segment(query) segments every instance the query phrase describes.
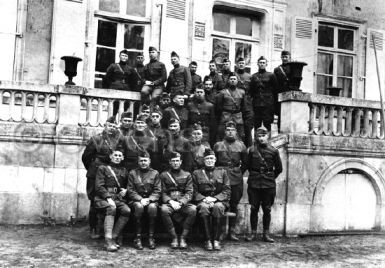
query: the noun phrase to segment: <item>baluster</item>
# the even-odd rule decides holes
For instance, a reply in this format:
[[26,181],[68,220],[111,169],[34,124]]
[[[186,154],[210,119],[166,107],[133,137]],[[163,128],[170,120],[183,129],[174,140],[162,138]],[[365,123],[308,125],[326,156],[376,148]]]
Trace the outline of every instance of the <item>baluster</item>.
[[122,113],[124,112],[124,100],[119,100],[119,111],[118,118],[120,118]]
[[364,109],[364,115],[363,126],[363,130],[360,136],[364,138],[368,137],[370,132],[370,109]]
[[112,116],[113,114],[113,104],[114,100],[110,99],[108,101],[108,118]]
[[99,98],[98,101],[97,119],[97,124],[98,126],[102,126],[103,124],[103,122],[101,122],[103,105],[103,99],[101,98]]
[[50,123],[49,120],[49,107],[50,99],[51,95],[46,93],[45,95],[44,93],[44,112],[43,123],[45,122]]
[[33,111],[32,122],[37,122],[37,118],[38,102],[38,93],[32,93],[34,94],[33,97],[34,97],[33,100]]
[[[317,106],[313,103],[311,103],[310,106],[309,124],[309,132],[310,134],[315,133],[315,124],[316,108]],[[130,102],[133,103],[133,102],[134,101]]]
[[353,113],[353,109],[352,107],[348,107],[346,113],[345,127],[345,131],[343,132],[343,136],[347,137],[352,135],[352,123]]
[[385,126],[383,124],[382,114],[380,111],[379,115],[380,129],[379,137],[377,138],[381,139],[384,139],[385,133],[384,128]]
[[27,121],[26,116],[26,94],[27,96],[26,92],[21,92],[22,97],[21,104],[21,121]]
[[338,106],[337,117],[337,129],[333,134],[336,136],[341,136],[343,132],[343,121],[344,107],[340,106],[339,108]]
[[372,110],[372,129],[371,138],[377,138],[379,134],[378,131],[378,125],[379,127],[378,123],[379,111],[377,110]]
[[10,94],[9,112],[9,117],[10,119],[14,119],[13,117],[15,105],[15,91],[11,91]]
[[325,132],[326,135],[332,135],[333,131],[334,116],[334,112],[335,106],[333,105],[331,105],[327,107],[328,109],[328,121],[327,128]]
[[85,125],[86,124],[90,124],[91,117],[92,105],[92,97],[91,99],[90,97],[86,99],[87,101],[86,119]]
[[319,123],[317,135],[322,135],[324,132],[325,118],[326,106],[324,105],[320,105],[320,108]]
[[354,137],[358,137],[360,135],[361,125],[361,108],[355,108],[354,117],[354,121],[353,132],[352,136]]
[[58,120],[59,115],[60,99],[60,95],[55,95],[56,99],[55,115],[55,119],[54,122],[51,123],[56,123]]

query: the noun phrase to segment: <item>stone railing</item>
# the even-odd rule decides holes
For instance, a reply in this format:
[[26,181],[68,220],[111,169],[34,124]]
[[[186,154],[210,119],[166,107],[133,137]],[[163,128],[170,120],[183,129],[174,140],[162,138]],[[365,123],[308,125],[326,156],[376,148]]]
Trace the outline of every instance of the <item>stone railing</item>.
[[380,102],[357,99],[328,96],[329,95],[319,95],[293,91],[280,94],[279,99],[281,103],[281,133],[303,133],[317,135],[352,137],[357,137],[379,139],[384,139],[384,129],[381,122],[381,107]]

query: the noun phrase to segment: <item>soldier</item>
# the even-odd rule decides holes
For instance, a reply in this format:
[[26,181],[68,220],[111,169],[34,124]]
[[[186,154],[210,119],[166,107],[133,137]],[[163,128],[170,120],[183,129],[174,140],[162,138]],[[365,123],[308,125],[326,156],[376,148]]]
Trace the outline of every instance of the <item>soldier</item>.
[[258,72],[252,75],[250,83],[250,95],[252,96],[252,100],[254,113],[254,127],[255,129],[259,128],[262,124],[270,131],[271,129],[271,124],[273,123],[277,96],[277,80],[274,74],[266,71],[267,61],[265,57],[261,56],[258,60]]
[[123,136],[128,136],[131,131],[132,131],[133,127],[133,122],[132,113],[130,112],[124,112],[121,114],[120,127],[120,131]]
[[[191,203],[193,192],[193,186],[191,174],[181,169],[182,160],[180,154],[176,152],[172,152],[170,156],[170,169],[163,172],[160,176],[162,184],[162,199],[163,203],[161,210],[162,219],[165,226],[172,237],[171,248],[175,249],[176,248],[186,249],[187,247],[186,238],[195,220],[196,214],[196,206]],[[172,219],[173,216],[184,220],[182,233],[180,237],[179,243]]]
[[213,87],[214,89],[214,85],[212,79],[210,77],[206,77],[204,81],[203,87],[205,92],[205,97],[206,101],[207,101],[214,104],[215,102],[215,97],[217,93],[218,92],[214,92]]
[[238,87],[245,90],[245,100],[244,98],[245,111],[243,112],[244,126],[245,140],[245,145],[247,146],[251,146],[252,142],[252,130],[254,122],[253,121],[254,116],[253,112],[252,101],[249,90],[250,89],[250,85],[251,75],[245,71],[246,62],[245,62],[244,58],[240,57],[237,61],[237,69],[236,73],[238,80]]
[[249,168],[248,189],[247,189],[249,200],[251,207],[250,221],[252,232],[247,236],[246,240],[249,241],[256,239],[257,233],[258,215],[259,207],[262,206],[263,214],[263,241],[273,243],[273,239],[269,237],[269,229],[271,218],[271,206],[273,205],[276,192],[276,184],[275,180],[282,171],[282,165],[279,151],[268,143],[268,131],[265,127],[261,127],[256,130],[255,139],[255,144],[248,149],[248,164]]
[[119,55],[120,60],[119,63],[112,63],[107,69],[106,74],[103,79],[102,84],[103,88],[109,88],[121,90],[133,90],[136,88],[137,78],[134,69],[128,65],[128,50],[122,50]]
[[131,134],[125,137],[123,145],[124,153],[124,164],[127,170],[129,171],[138,167],[137,164],[137,158],[139,153],[145,150],[152,154],[155,148],[155,139],[148,134],[147,129],[147,124],[143,115],[138,115],[135,121],[134,128]]
[[[231,212],[237,213],[237,207],[243,194],[243,174],[246,169],[247,154],[247,150],[243,142],[236,139],[237,134],[236,129],[236,125],[233,121],[226,122],[225,136],[224,140],[216,143],[213,148],[216,155],[217,161],[216,163],[217,167],[225,169],[229,178],[231,187],[230,208]],[[229,228],[230,234],[229,239],[234,241],[238,241],[239,239],[236,235],[234,230],[236,222],[236,218],[230,218],[229,224]]]
[[[95,183],[95,208],[106,210],[106,214],[104,222],[104,226],[106,249],[111,252],[116,251],[121,245],[123,240],[121,234],[121,233],[129,219],[130,209],[125,202],[128,174],[126,169],[120,165],[120,164],[123,159],[123,152],[119,150],[113,150],[110,156],[111,163],[107,165],[101,165],[97,171]],[[115,221],[116,211],[120,212],[117,221]]]
[[171,54],[171,62],[174,67],[174,69],[170,71],[167,82],[166,91],[170,93],[172,95],[176,92],[183,92],[185,96],[189,96],[191,93],[192,82],[189,68],[180,65],[180,60],[179,56],[174,50]]
[[145,82],[144,77],[145,77],[144,70],[144,56],[142,52],[139,52],[136,57],[134,70],[137,77],[137,82],[136,91],[140,92]]
[[231,72],[232,74],[231,67],[231,61],[229,59],[225,58],[226,59],[223,59],[222,75],[224,82],[224,87],[227,87],[228,82]]
[[213,104],[205,100],[205,93],[204,89],[200,88],[196,88],[195,92],[193,96],[187,106],[188,112],[188,125],[190,126],[194,124],[199,122],[201,124],[203,132],[203,136],[204,140],[209,142],[212,146],[214,144],[215,140],[216,129],[211,127],[215,125],[215,112]]
[[140,116],[141,114],[144,118],[146,123],[149,124],[151,121],[150,115],[151,111],[150,107],[148,105],[144,104],[141,107],[140,112]]
[[[221,250],[220,239],[222,228],[222,218],[224,215],[225,211],[229,206],[230,195],[231,193],[229,179],[226,170],[215,167],[216,158],[214,151],[207,149],[204,153],[204,167],[193,172],[194,200],[197,204],[198,215],[201,217],[204,225],[205,241],[205,250]],[[213,234],[211,231],[210,216],[212,216],[213,220],[212,222],[214,229]]]
[[164,150],[167,148],[169,135],[168,135],[166,130],[162,128],[160,122],[162,118],[162,112],[156,107],[152,110],[151,115],[151,122],[148,128],[149,135],[155,139],[155,147],[154,151],[152,155],[152,166],[155,170],[162,171],[165,169],[163,154]]
[[217,66],[215,60],[211,60],[209,64],[209,68],[210,72],[208,76],[207,74],[204,79],[204,81],[210,77],[213,82],[213,90],[214,94],[216,94],[222,90],[224,88],[225,84],[224,80],[222,76],[222,75],[217,72]]
[[134,241],[135,248],[141,250],[143,249],[141,236],[142,232],[142,217],[144,212],[146,212],[149,218],[149,236],[148,241],[150,249],[155,249],[154,231],[155,229],[155,219],[157,215],[159,200],[161,193],[161,183],[158,172],[150,167],[151,162],[149,152],[144,151],[138,154],[138,168],[130,171],[128,180],[127,193],[130,200],[132,200],[132,205],[136,222],[136,237]]
[[98,223],[97,213],[94,200],[95,196],[95,180],[98,167],[104,164],[108,164],[110,161],[110,155],[116,148],[120,148],[123,138],[116,126],[114,117],[109,117],[105,124],[103,132],[92,137],[88,141],[82,156],[82,161],[87,171],[86,178],[87,176],[87,184],[86,188],[88,199],[90,200],[89,219],[91,238],[96,239],[100,237],[100,229]]
[[190,171],[194,171],[195,169],[202,168],[204,165],[204,153],[206,149],[210,149],[210,144],[209,146],[208,142],[202,141],[203,135],[203,133],[201,125],[197,123],[195,123],[192,127],[192,136],[191,147],[193,160],[194,162]]
[[217,117],[220,123],[218,127],[218,140],[223,140],[225,125],[228,121],[232,121],[236,123],[237,131],[239,137],[242,141],[244,138],[244,131],[243,112],[245,112],[244,97],[245,99],[245,91],[237,87],[238,81],[236,74],[232,72],[229,76],[229,82],[228,80],[229,87],[222,90],[216,97],[216,102],[215,104]]
[[176,91],[172,96],[172,102],[171,106],[170,106],[164,110],[163,114],[163,118],[161,122],[163,128],[167,128],[167,125],[170,119],[176,119],[180,122],[180,126],[182,130],[186,129],[188,125],[188,111],[186,107],[185,106],[185,97],[183,92],[179,91]]
[[144,84],[141,91],[142,97],[142,102],[148,104],[150,101],[150,95],[154,102],[161,95],[164,88],[164,84],[167,79],[167,73],[165,65],[161,62],[158,61],[158,51],[155,47],[149,46],[149,54],[150,62],[144,66]]
[[192,80],[192,88],[191,93],[194,93],[196,88],[202,86],[202,79],[200,75],[196,74],[197,68],[197,63],[194,61],[192,61],[189,65],[190,72]]
[[171,103],[170,94],[165,92],[163,92],[160,99],[159,98],[158,104],[161,112],[163,113],[165,109],[169,107]]

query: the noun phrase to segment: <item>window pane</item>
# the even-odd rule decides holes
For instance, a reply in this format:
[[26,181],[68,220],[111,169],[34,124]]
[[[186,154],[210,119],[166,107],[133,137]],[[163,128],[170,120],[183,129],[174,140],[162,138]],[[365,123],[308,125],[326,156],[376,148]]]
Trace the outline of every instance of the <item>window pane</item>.
[[98,29],[97,44],[105,46],[115,47],[116,45],[117,27],[117,23],[99,20],[98,23]]
[[252,22],[250,18],[242,17],[236,17],[236,34],[246,35],[248,36],[252,36]]
[[229,47],[230,43],[229,40],[226,40],[214,38],[213,41],[213,53],[212,57],[216,62],[218,65],[218,69],[221,69],[222,65],[222,62],[224,58],[229,58]]
[[230,15],[223,13],[214,13],[214,30],[222,32],[230,33]]
[[343,92],[341,96],[346,97],[352,98],[352,79],[348,78],[338,78],[337,81],[337,86],[343,88]]
[[337,75],[340,76],[347,76],[352,77],[353,69],[353,57],[351,56],[346,56],[338,55],[338,59],[337,64],[338,62],[337,69]]
[[115,61],[115,50],[111,49],[98,47],[97,49],[96,58],[96,65],[95,70],[99,72],[106,72],[107,67],[112,63]]
[[318,45],[321,46],[329,47],[333,47],[334,41],[334,31],[333,27],[326,26],[322,25],[319,25],[318,41]]
[[119,13],[120,5],[120,0],[99,0],[99,10],[112,12]]
[[127,8],[126,13],[127,15],[140,16],[144,17],[145,16],[146,4],[146,0],[126,0],[127,2]]
[[318,54],[317,73],[328,74],[333,74],[333,56],[332,54],[322,53],[318,53]]
[[332,78],[331,76],[317,75],[317,94],[327,94],[327,88],[332,86]]
[[338,48],[340,49],[353,50],[353,38],[354,34],[352,30],[340,29],[338,31]]
[[144,45],[144,26],[125,24],[124,27],[125,27],[124,40],[124,47],[127,49],[135,49],[142,50]]
[[241,57],[243,57],[245,60],[246,66],[250,66],[251,58],[251,44],[246,43],[236,42],[235,45],[235,57],[234,62],[237,62],[237,59]]

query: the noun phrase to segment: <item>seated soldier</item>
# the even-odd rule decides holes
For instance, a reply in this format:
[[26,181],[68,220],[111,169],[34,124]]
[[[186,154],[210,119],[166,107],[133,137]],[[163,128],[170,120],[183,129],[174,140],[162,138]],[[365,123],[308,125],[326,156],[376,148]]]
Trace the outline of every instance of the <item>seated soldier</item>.
[[[165,226],[172,238],[171,247],[173,249],[177,248],[186,249],[187,247],[186,238],[195,220],[196,214],[196,206],[191,203],[193,192],[193,186],[191,174],[181,169],[182,160],[180,154],[174,151],[170,156],[170,169],[163,172],[160,176],[162,184],[162,199],[163,203],[161,210],[162,219]],[[178,240],[173,221],[172,220],[172,215],[176,220],[175,216],[179,219],[184,219],[183,229],[178,245]]]
[[142,217],[144,212],[148,214],[149,220],[149,249],[155,249],[154,231],[155,223],[155,219],[157,215],[159,198],[161,193],[161,184],[158,171],[155,170],[150,167],[151,162],[149,153],[145,151],[139,154],[138,161],[139,168],[130,171],[128,180],[127,193],[132,205],[136,222],[136,237],[134,241],[135,248],[141,250],[143,249],[141,237],[142,231]]
[[[216,158],[213,150],[207,149],[204,153],[204,168],[193,171],[194,200],[197,204],[198,215],[202,218],[204,224],[205,242],[205,249],[210,251],[213,250],[221,250],[220,241],[222,226],[222,218],[224,215],[225,211],[229,206],[229,202],[231,193],[230,182],[226,170],[215,167]],[[211,231],[210,216],[214,217],[213,218],[214,232],[212,234]]]
[[[104,224],[105,239],[107,251],[113,252],[118,250],[122,241],[121,233],[129,219],[130,211],[129,207],[125,202],[126,191],[128,176],[127,170],[123,167],[120,164],[123,159],[123,152],[119,150],[114,150],[110,156],[111,162],[109,165],[103,165],[99,167],[96,175],[95,188],[96,193],[95,200],[95,206],[97,210],[106,209],[106,214]],[[119,217],[115,223],[115,219],[117,210],[119,213]]]

